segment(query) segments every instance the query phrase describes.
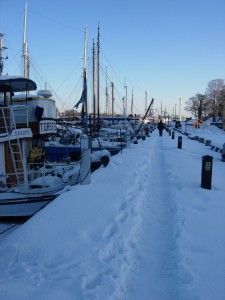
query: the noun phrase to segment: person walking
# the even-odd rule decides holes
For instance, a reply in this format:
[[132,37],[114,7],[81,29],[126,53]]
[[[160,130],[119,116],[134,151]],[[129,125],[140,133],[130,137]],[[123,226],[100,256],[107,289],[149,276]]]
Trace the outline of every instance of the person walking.
[[162,136],[163,129],[165,128],[163,123],[161,119],[160,122],[158,124],[159,136]]

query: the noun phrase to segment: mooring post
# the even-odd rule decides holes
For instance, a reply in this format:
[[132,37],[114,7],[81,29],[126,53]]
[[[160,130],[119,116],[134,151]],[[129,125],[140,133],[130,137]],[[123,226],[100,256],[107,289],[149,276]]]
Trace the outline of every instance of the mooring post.
[[225,162],[225,142],[223,145],[222,154],[221,152],[222,160],[223,161]]
[[182,136],[179,136],[178,139],[178,148],[181,149],[182,149]]
[[212,175],[212,169],[213,157],[208,155],[204,155],[206,156],[202,156],[202,165],[201,182],[201,188],[208,189],[212,190],[211,189]]

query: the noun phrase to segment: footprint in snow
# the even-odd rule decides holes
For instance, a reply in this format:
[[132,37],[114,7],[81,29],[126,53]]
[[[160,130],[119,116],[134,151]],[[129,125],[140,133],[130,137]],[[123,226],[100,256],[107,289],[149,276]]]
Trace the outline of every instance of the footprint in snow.
[[118,231],[117,225],[116,223],[112,223],[108,225],[105,230],[103,234],[103,238],[106,239],[110,238],[111,237]]
[[118,205],[117,210],[119,211],[123,210],[127,207],[127,203],[124,201]]
[[120,212],[116,217],[116,221],[120,222],[121,223],[122,223],[126,220],[128,215],[127,212]]

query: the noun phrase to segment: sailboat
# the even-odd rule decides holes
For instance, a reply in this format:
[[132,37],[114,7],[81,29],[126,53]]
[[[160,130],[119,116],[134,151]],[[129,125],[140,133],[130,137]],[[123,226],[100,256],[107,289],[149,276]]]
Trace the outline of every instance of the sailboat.
[[[114,142],[110,142],[103,139],[101,137],[97,138],[91,136],[91,124],[89,124],[90,118],[88,118],[87,90],[87,78],[86,55],[87,29],[87,26],[85,29],[84,50],[83,81],[83,88],[81,96],[79,101],[75,104],[74,108],[78,108],[81,104],[82,106],[81,113],[82,125],[84,133],[90,137],[90,142],[91,152],[94,154],[97,150],[99,154],[99,152],[103,151],[102,157],[106,155],[106,149],[108,152],[107,156],[115,155],[121,151],[121,147],[124,148],[124,144]],[[53,161],[66,159],[79,160],[81,157],[81,150],[79,138],[81,134],[80,130],[73,128],[68,128],[67,132],[65,132],[65,138],[57,137],[59,138],[54,138],[54,141],[47,141],[44,146],[45,152],[47,158]],[[95,164],[94,158],[97,155],[92,155],[92,163]],[[94,117],[94,125],[95,123],[95,115]],[[95,110],[95,104],[94,106],[94,112]],[[98,116],[99,114],[99,108],[98,110]],[[99,32],[98,37],[99,39]]]
[[[69,185],[73,185],[82,181],[87,174],[82,173],[80,163],[67,164],[45,163],[42,159],[38,164],[35,159],[40,158],[41,140],[50,134],[56,134],[57,130],[56,125],[56,109],[55,102],[48,90],[43,90],[33,95],[29,92],[36,91],[37,87],[36,83],[28,77],[10,76],[3,76],[0,72],[0,179],[0,218],[8,217],[31,216],[58,196]],[[2,36],[0,33],[0,44],[2,48]],[[0,57],[0,64],[2,67],[2,54]],[[28,61],[27,53],[25,50],[26,56],[26,61]],[[3,51],[1,47],[0,53]]]

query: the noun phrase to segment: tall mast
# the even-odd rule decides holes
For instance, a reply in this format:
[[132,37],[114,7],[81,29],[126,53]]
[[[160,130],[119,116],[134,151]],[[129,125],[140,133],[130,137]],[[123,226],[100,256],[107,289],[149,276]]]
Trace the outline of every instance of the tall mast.
[[0,32],[0,77],[3,71],[3,64],[2,49],[3,49],[2,44],[2,38],[3,36]]
[[115,83],[111,82],[112,92],[112,122],[114,125],[114,119],[113,121],[114,115],[114,84]]
[[132,93],[131,106],[131,115],[133,115],[133,112],[134,100],[133,87],[132,88]]
[[126,95],[125,98],[125,117],[127,117],[128,111],[127,106],[128,108],[128,104],[127,93],[127,86],[125,86]]
[[3,64],[2,49],[3,49],[2,42],[3,35],[0,33],[0,77],[3,71]]
[[3,41],[2,43],[3,35],[4,34],[0,33],[0,77],[2,74],[4,65],[3,61],[4,59],[7,60],[8,58],[8,56],[4,57],[3,56],[3,50],[9,49],[8,48],[3,46]]
[[145,94],[145,113],[147,110],[147,101],[148,91],[146,89]]
[[108,78],[108,76],[107,72],[108,74],[107,69],[107,65],[106,68],[106,93],[105,91],[106,99],[106,115],[107,117],[109,112],[108,111],[109,101],[108,86],[108,80],[107,82]]
[[96,92],[95,88],[96,90],[95,79],[95,44],[93,39],[93,58],[92,56],[93,60],[93,129],[95,133],[96,130]]
[[85,74],[86,72],[86,52],[87,38],[87,25],[85,28],[84,43],[84,53],[83,66],[83,70]]
[[85,28],[84,45],[84,54],[83,71],[83,83],[84,101],[83,108],[84,118],[85,128],[85,132],[88,133],[88,117],[87,100],[87,77],[86,60],[86,56],[87,38],[87,25]]
[[23,47],[22,54],[24,66],[23,69],[23,76],[27,78],[29,78],[30,74],[30,64],[28,50],[28,45],[26,39],[26,28],[27,10],[27,3],[26,3],[24,11],[24,24],[23,41]]
[[124,103],[123,101],[124,105],[124,112],[123,113],[124,117],[127,117],[127,91],[126,78],[125,79],[124,84],[125,94]]
[[99,26],[98,24],[98,29],[97,46],[97,103],[98,119],[98,132],[100,128],[100,31]]
[[183,99],[179,98],[179,121],[181,121],[181,112],[182,100]]

